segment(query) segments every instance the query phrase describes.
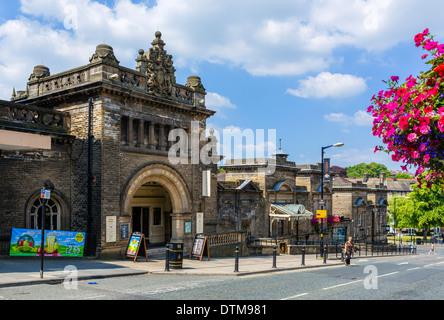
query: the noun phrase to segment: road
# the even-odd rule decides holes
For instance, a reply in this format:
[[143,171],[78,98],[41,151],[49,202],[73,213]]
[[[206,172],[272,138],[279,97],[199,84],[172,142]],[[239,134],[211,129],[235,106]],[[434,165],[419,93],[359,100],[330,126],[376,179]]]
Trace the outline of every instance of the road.
[[442,284],[444,277],[444,254],[438,251],[436,256],[426,254],[428,247],[424,247],[415,255],[410,255],[364,258],[353,258],[351,267],[335,266],[239,277],[229,276],[197,276],[149,275],[109,278],[64,284],[51,285],[47,284],[4,288],[0,289],[0,300],[170,300],[176,300],[194,304],[204,300],[234,301],[239,300],[257,301],[274,300],[433,300],[442,300],[444,296],[444,288]]

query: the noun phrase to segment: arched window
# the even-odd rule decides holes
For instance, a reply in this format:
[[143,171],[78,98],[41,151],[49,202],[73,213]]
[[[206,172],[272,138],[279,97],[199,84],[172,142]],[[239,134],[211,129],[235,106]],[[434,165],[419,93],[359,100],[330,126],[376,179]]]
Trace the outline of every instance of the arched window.
[[[61,210],[60,206],[57,202],[51,199],[45,201],[45,230],[61,230],[61,225],[60,227],[61,222],[60,215]],[[43,200],[39,197],[33,201],[31,205],[29,214],[30,222],[30,229],[41,229],[42,210],[43,206]]]

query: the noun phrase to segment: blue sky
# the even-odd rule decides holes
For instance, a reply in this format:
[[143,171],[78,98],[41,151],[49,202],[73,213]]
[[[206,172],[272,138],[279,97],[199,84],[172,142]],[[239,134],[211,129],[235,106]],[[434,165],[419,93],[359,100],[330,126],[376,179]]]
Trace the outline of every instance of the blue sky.
[[331,164],[345,167],[363,162],[376,162],[385,164],[390,170],[400,170],[401,163],[394,163],[386,153],[372,151],[382,142],[371,134],[371,119],[366,112],[372,95],[387,87],[382,81],[395,74],[403,80],[410,75],[416,75],[427,67],[420,58],[424,51],[414,46],[413,36],[427,27],[440,43],[444,36],[444,27],[440,14],[444,9],[444,2],[439,0],[279,0],[275,1],[229,0],[157,0],[143,1],[117,0],[113,1],[67,0],[12,0],[0,2],[0,99],[9,100],[14,86],[17,90],[23,89],[35,65],[44,64],[50,68],[52,74],[87,64],[97,44],[106,43],[112,46],[117,57],[123,66],[134,68],[139,49],[148,49],[156,31],[160,30],[168,52],[174,59],[177,82],[184,85],[189,75],[199,75],[207,92],[207,107],[218,112],[206,123],[220,132],[226,129],[276,130],[276,140],[269,143],[278,147],[278,139],[282,139],[282,147],[297,164],[313,164],[320,161],[321,147],[343,141],[344,147],[328,149],[325,156],[331,158]]

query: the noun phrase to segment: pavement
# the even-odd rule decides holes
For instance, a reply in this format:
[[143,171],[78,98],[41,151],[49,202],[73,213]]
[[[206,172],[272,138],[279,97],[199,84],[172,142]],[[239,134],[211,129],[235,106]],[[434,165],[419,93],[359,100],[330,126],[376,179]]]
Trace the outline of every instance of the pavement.
[[235,270],[235,257],[202,259],[184,257],[181,268],[175,268],[169,267],[169,271],[166,271],[165,259],[151,259],[148,255],[148,261],[143,257],[138,257],[136,261],[129,258],[122,260],[102,260],[86,258],[73,258],[45,257],[43,265],[43,277],[40,276],[41,266],[41,261],[39,257],[32,258],[26,257],[0,257],[0,288],[5,287],[39,284],[52,284],[61,283],[66,279],[75,277],[79,280],[88,280],[93,281],[109,277],[117,277],[141,275],[167,275],[222,276],[242,276],[255,274],[288,271],[308,268],[338,266],[343,264],[335,255],[325,261],[313,254],[306,254],[303,266],[301,255],[283,255],[276,255],[276,262],[273,266],[273,256],[257,256],[239,257],[237,270]]

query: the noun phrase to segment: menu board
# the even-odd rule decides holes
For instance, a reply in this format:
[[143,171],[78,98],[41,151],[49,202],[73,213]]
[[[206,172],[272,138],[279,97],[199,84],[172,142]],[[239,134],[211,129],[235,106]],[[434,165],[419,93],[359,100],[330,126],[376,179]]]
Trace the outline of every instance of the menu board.
[[190,259],[193,257],[199,257],[201,261],[203,256],[203,255],[207,255],[208,260],[210,260],[207,236],[200,234],[196,234],[194,240],[193,245],[191,253],[189,257]]

